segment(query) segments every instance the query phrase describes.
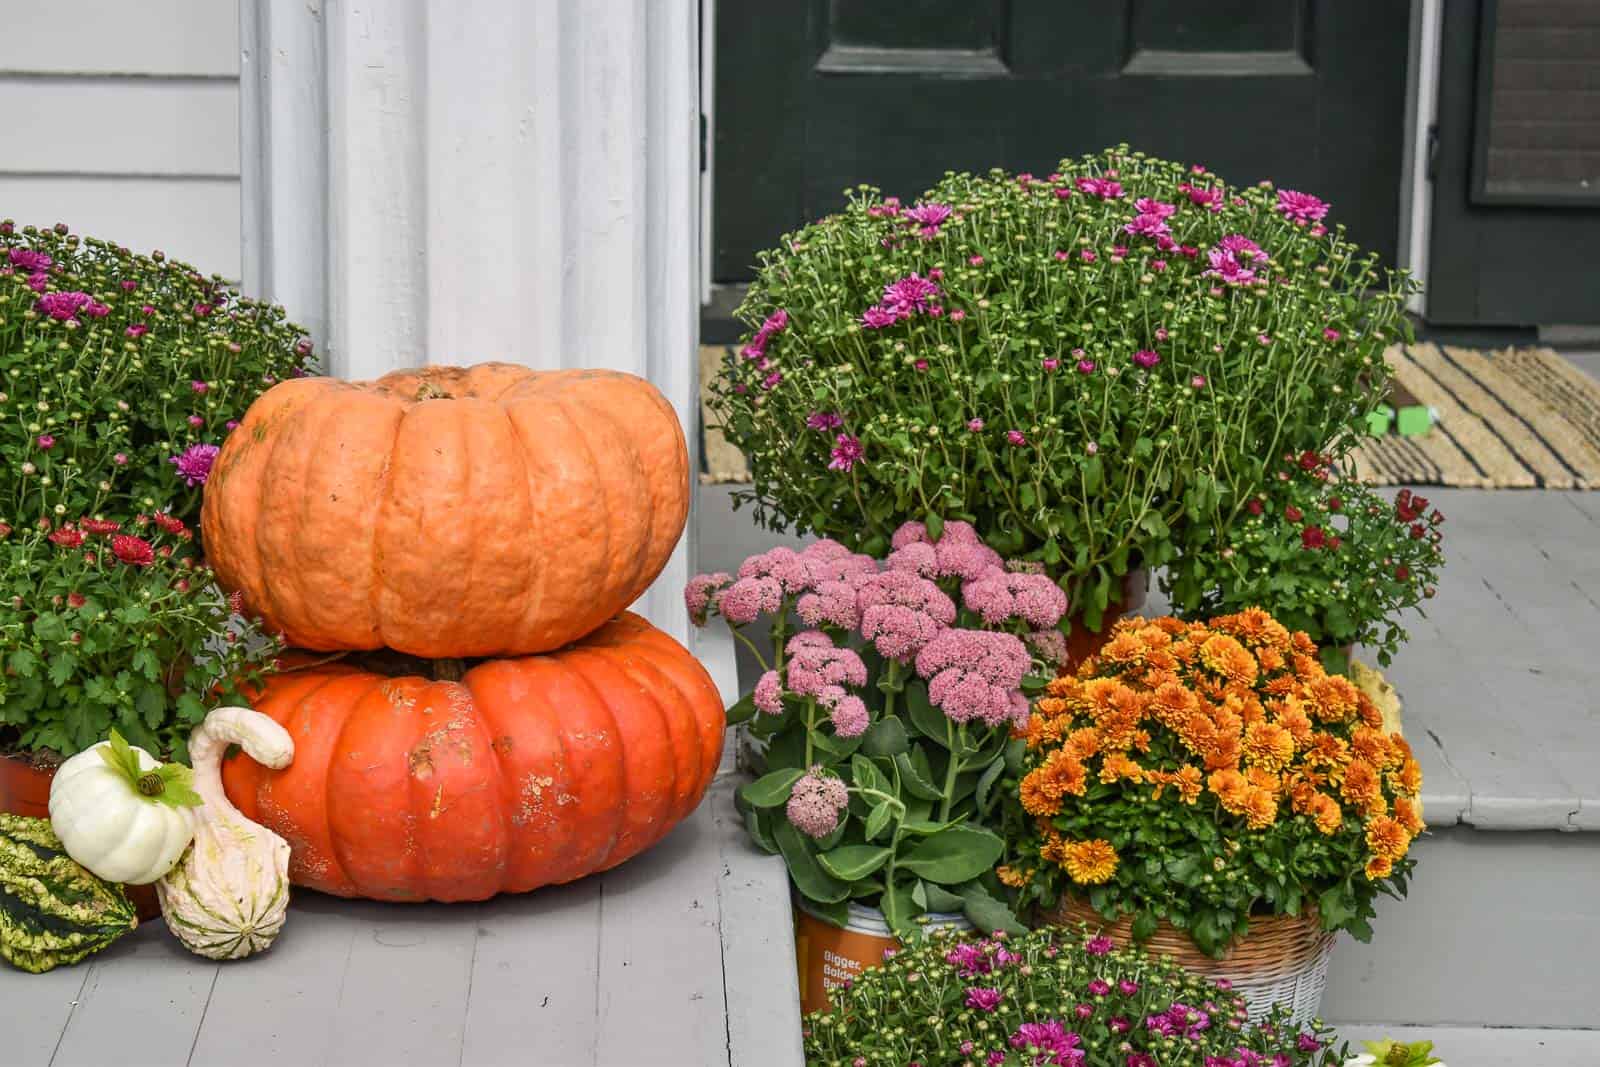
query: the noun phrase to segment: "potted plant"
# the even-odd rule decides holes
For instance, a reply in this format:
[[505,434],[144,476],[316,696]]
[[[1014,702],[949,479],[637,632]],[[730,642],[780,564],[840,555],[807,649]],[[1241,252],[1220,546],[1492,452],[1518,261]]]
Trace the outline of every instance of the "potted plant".
[[839,996],[832,1013],[808,1015],[804,1033],[806,1062],[814,1067],[844,1067],[855,1064],[959,1064],[963,1067],[1083,1067],[1103,1064],[1118,1067],[1152,1067],[1170,1063],[1270,1067],[1337,1067],[1347,1054],[1319,1022],[1296,1026],[1281,1008],[1249,1028],[1244,998],[1224,980],[1211,980],[1079,928],[1044,928],[1021,936],[953,937],[942,932],[892,958],[881,968],[861,976]]
[[1405,334],[1402,304],[1411,283],[1384,271],[1325,220],[1329,205],[1308,194],[1263,184],[1236,189],[1205,168],[1161,161],[1123,147],[1061,164],[1051,175],[952,174],[909,204],[858,186],[842,210],[790,234],[762,258],[741,313],[752,329],[713,387],[712,410],[749,461],[754,486],[735,501],[754,504],[757,522],[776,528],[794,526],[877,555],[901,522],[929,514],[970,522],[983,540],[1008,557],[1038,562],[1065,590],[1082,625],[1092,632],[1127,593],[1129,576],[1173,562],[1185,546],[1214,543],[1272,479],[1278,455],[1349,448],[1388,385],[1382,348]]
[[1339,477],[1329,455],[1309,451],[1284,457],[1276,475],[1250,500],[1221,543],[1186,550],[1164,575],[1163,586],[1184,617],[1203,618],[1259,606],[1290,629],[1305,632],[1318,645],[1326,669],[1346,674],[1353,645],[1375,648],[1380,665],[1387,666],[1407,634],[1395,617],[1433,597],[1443,557],[1441,548],[1443,515],[1423,497],[1403,488],[1392,501],[1359,481]]
[[[194,555],[192,533],[179,518],[160,514],[134,517],[128,524],[93,517],[54,524],[47,518],[16,530],[0,521],[0,693],[0,811],[35,817],[47,816],[51,777],[64,759],[98,744],[115,730],[139,748],[166,758],[185,759],[187,734],[217,703],[226,703],[270,668],[280,645],[235,611]],[[147,892],[141,901],[147,912],[153,900]]]
[[274,382],[314,370],[311,344],[280,308],[242,298],[222,281],[156,252],[140,256],[109,242],[70,233],[64,225],[41,229],[0,222],[0,519],[19,527],[43,517],[55,523],[85,515],[124,521],[136,514],[168,513],[192,526],[198,514],[201,489],[218,445],[254,399]]
[[[783,855],[798,893],[806,1004],[817,1006],[845,974],[824,971],[822,956],[832,954],[844,970],[872,965],[885,948],[920,936],[919,919],[968,919],[982,929],[1019,929],[992,871],[1004,848],[998,829],[999,782],[1022,747],[1010,737],[1029,714],[1025,686],[1042,684],[1060,662],[1066,599],[1054,581],[1026,564],[1008,563],[965,522],[907,523],[893,533],[886,558],[879,560],[825,539],[799,552],[780,547],[745,560],[736,574],[699,575],[685,591],[689,610],[697,625],[719,615],[761,660],[763,672],[752,693],[729,710],[729,723],[743,723],[765,743],[766,774],[738,791],[750,836],[762,849]],[[758,625],[771,636],[770,662],[746,631]]]
[[1264,611],[1251,609],[1205,622],[1130,619],[1119,622],[1098,658],[1049,683],[1028,724],[1025,766],[1011,793],[1013,859],[1005,874],[1023,901],[1060,920],[1103,922],[1113,938],[1152,943],[1202,973],[1230,978],[1258,1010],[1278,1000],[1292,1003],[1296,1020],[1314,1015],[1333,938],[1341,930],[1367,941],[1377,894],[1403,895],[1413,863],[1406,851],[1421,831],[1420,769],[1403,737],[1383,731],[1381,713],[1347,677],[1326,674],[1307,635],[1289,631]]

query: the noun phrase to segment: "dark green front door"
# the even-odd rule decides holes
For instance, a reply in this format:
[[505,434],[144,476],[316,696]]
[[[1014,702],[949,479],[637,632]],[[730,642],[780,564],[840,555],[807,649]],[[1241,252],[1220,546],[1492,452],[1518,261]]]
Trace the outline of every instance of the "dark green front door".
[[1056,161],[1122,142],[1163,157],[1202,163],[1239,185],[1264,178],[1326,198],[1356,240],[1392,261],[1397,238],[1409,4],[1399,0],[776,0],[723,0],[717,8],[714,270],[717,281],[746,280],[759,250],[773,245],[782,233],[839,206],[844,187],[866,182],[909,199],[947,170],[1007,169],[1048,174]]

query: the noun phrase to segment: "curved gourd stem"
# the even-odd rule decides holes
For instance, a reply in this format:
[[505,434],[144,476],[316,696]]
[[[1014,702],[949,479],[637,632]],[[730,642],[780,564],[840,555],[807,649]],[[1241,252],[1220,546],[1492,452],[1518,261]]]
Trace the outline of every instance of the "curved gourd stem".
[[204,817],[209,819],[244,818],[227,797],[221,781],[220,762],[229,744],[239,744],[249,756],[265,766],[276,768],[287,766],[293,760],[294,748],[292,738],[283,727],[266,715],[244,707],[221,707],[212,711],[192,733],[188,744],[193,770],[193,787],[204,803]]

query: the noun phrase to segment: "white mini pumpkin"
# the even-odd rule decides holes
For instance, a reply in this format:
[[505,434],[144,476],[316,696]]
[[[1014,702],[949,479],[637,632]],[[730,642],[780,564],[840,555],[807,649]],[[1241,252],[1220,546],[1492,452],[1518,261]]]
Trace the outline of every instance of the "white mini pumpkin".
[[214,709],[190,737],[189,750],[194,770],[193,785],[204,802],[192,846],[173,870],[155,884],[162,911],[170,930],[192,952],[211,959],[238,959],[268,948],[285,923],[289,893],[288,866],[291,846],[274,832],[246,819],[226,797],[220,778],[220,761],[229,744],[239,744],[250,757],[268,767],[281,768],[291,763],[295,749],[290,735],[270,717],[247,708],[229,707]]
[[145,750],[127,744],[114,732],[111,738],[73,756],[62,764],[52,780],[48,806],[51,824],[70,858],[106,881],[136,884],[152,883],[171,869],[191,842],[198,815],[187,790],[174,783],[173,774],[186,778],[186,770],[177,764],[164,766]]

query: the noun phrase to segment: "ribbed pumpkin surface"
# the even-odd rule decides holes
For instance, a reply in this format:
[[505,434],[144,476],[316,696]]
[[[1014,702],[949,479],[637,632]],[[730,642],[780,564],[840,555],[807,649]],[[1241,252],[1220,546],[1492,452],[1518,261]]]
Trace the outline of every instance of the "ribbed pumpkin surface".
[[656,389],[641,378],[610,371],[535,372],[515,365],[490,363],[465,369],[440,367],[397,372],[364,384],[315,377],[279,383],[258,399],[225,443],[207,482],[201,522],[206,554],[220,581],[296,647],[323,651],[389,648],[426,658],[518,655],[554,649],[592,630],[634,601],[660,572],[682,532],[688,509],[688,454],[676,413]]
[[74,862],[66,853],[47,820],[0,813],[0,956],[22,970],[37,973],[78,961],[112,943],[137,925],[135,910],[122,888],[97,878]]
[[698,804],[720,760],[724,723],[720,696],[706,671],[682,646],[635,615],[624,613],[585,639],[552,654],[482,662],[457,682],[386,676],[338,663],[274,675],[254,706],[286,727],[295,742],[295,760],[286,770],[271,771],[240,754],[224,763],[224,788],[243,814],[282,835],[291,845],[290,877],[293,883],[337,895],[393,900],[475,900],[572,880],[619,864],[656,842]]

